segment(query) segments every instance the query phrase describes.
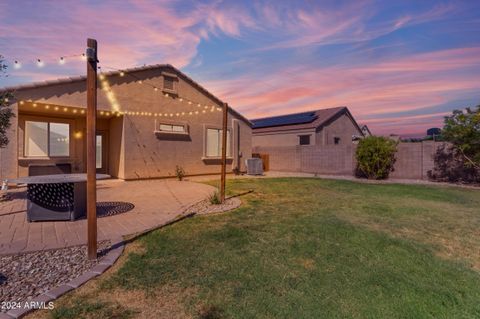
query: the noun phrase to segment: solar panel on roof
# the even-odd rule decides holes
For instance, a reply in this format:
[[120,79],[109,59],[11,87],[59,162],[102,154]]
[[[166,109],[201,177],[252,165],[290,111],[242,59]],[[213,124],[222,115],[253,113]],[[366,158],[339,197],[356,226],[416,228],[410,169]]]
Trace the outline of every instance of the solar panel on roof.
[[305,113],[300,113],[281,116],[267,118],[255,120],[252,120],[253,128],[260,128],[278,126],[287,125],[304,124],[313,122],[317,117],[315,112],[303,112]]

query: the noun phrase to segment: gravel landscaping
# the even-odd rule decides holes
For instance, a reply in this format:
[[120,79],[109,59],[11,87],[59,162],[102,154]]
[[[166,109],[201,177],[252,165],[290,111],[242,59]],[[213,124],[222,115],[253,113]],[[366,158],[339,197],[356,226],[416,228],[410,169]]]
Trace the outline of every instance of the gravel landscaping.
[[219,213],[229,211],[239,207],[241,204],[241,200],[237,197],[231,197],[226,199],[224,203],[220,204],[211,204],[208,199],[200,202],[194,205],[187,209],[186,213],[194,213],[200,215],[204,214]]
[[[99,260],[92,261],[88,260],[86,253],[86,246],[76,246],[67,248],[14,255],[0,256],[0,300],[12,302],[21,302],[28,301],[35,297],[75,278],[84,273],[97,264]],[[109,246],[109,241],[101,242],[99,249],[102,255],[102,251]]]

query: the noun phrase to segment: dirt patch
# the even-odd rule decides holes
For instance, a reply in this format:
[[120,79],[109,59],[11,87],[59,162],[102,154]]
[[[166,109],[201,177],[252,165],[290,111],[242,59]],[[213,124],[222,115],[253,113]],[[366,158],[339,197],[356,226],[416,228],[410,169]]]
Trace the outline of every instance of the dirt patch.
[[300,258],[298,261],[300,265],[302,265],[305,269],[310,270],[312,270],[316,268],[315,265],[315,261],[312,259],[310,259]]

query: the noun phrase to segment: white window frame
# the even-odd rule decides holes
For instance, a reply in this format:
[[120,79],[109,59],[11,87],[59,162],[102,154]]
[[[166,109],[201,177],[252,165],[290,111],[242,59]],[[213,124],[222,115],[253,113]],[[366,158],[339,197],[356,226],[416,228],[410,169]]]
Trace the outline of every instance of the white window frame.
[[[222,156],[221,151],[221,145],[222,147],[221,140],[221,136],[222,128],[221,128],[214,126],[205,126],[204,133],[204,147],[203,158],[206,159],[220,159]],[[219,155],[211,156],[207,155],[208,147],[208,130],[216,130],[220,133],[219,140]],[[227,128],[227,147],[226,158],[231,159],[232,157],[232,132],[231,128]]]
[[[174,122],[165,121],[161,121],[157,122],[155,119],[155,133],[168,134],[174,134],[189,135],[189,128],[188,124],[184,123]],[[167,130],[161,129],[162,124],[164,126],[171,126],[172,128],[171,130]],[[177,131],[173,130],[173,127],[183,127],[183,131]]]
[[[30,120],[25,120],[24,129],[24,134],[23,157],[26,158],[70,158],[71,152],[71,124],[69,123],[52,121]],[[27,132],[27,122],[38,123],[47,123],[47,155],[27,155],[27,137],[28,139]],[[50,134],[50,124],[61,124],[68,125],[68,155],[57,155],[53,156],[51,155]]]

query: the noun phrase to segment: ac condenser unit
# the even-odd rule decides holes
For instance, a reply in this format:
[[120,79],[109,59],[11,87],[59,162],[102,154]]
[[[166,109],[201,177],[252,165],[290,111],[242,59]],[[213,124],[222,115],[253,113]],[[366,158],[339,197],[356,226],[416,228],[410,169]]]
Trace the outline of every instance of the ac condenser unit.
[[250,159],[246,159],[247,174],[250,175],[263,175],[263,163],[261,159],[259,158],[248,158]]

